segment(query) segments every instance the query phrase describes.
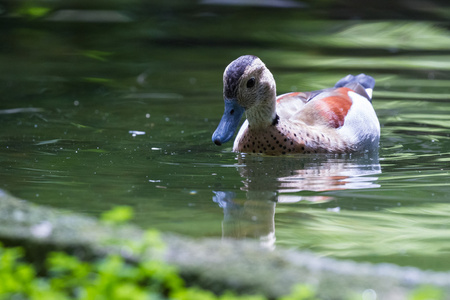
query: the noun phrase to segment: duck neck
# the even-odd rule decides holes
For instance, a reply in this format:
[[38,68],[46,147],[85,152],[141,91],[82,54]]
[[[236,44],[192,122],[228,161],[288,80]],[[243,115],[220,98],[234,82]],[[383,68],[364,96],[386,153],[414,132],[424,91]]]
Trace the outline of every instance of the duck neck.
[[266,128],[277,123],[278,121],[278,117],[276,111],[276,103],[275,94],[271,98],[264,101],[246,110],[246,117],[248,121],[250,128],[255,129],[261,129]]

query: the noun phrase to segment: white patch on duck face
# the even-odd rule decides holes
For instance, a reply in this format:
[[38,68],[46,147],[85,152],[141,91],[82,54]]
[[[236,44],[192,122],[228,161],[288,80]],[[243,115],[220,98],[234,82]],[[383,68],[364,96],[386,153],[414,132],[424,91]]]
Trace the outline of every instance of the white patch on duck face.
[[348,95],[352,101],[352,105],[349,110],[345,119],[344,125],[338,129],[339,134],[343,137],[344,140],[350,144],[355,145],[355,150],[369,150],[378,146],[380,134],[380,125],[374,109],[368,99],[354,92],[349,92]]

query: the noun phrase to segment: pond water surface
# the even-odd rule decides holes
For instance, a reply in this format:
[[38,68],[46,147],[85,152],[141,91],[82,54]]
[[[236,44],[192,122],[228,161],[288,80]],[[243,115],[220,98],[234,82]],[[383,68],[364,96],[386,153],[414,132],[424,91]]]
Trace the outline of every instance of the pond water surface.
[[[96,216],[116,205],[130,205],[137,211],[134,222],[141,226],[198,237],[249,238],[259,240],[264,247],[285,247],[310,250],[320,255],[371,262],[387,262],[437,270],[450,270],[450,121],[450,34],[444,21],[341,19],[308,16],[304,8],[248,8],[197,4],[186,11],[166,8],[155,12],[150,8],[140,13],[120,15],[125,18],[108,22],[79,22],[50,13],[37,19],[5,15],[1,18],[0,83],[1,93],[0,116],[0,188],[16,196],[33,202]],[[274,75],[279,93],[314,90],[330,86],[347,74],[368,73],[377,80],[373,103],[381,124],[380,153],[328,156],[307,155],[275,157],[231,153],[232,142],[218,148],[210,140],[223,112],[222,73],[227,64],[242,54],[254,54],[262,59]],[[249,9],[253,18],[248,21]]]

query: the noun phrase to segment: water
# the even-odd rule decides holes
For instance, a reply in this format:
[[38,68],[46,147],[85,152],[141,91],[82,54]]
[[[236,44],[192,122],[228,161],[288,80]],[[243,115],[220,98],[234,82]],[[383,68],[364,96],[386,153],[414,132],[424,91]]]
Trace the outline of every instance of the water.
[[[386,262],[437,270],[450,270],[448,239],[450,235],[449,125],[450,101],[450,40],[445,22],[435,23],[426,20],[430,12],[414,12],[424,18],[413,21],[355,20],[346,15],[326,18],[312,7],[312,18],[304,8],[267,9],[195,5],[185,7],[156,4],[125,12],[118,10],[122,19],[109,23],[61,21],[51,13],[42,19],[12,18],[9,10],[1,19],[0,35],[5,42],[0,50],[0,87],[2,91],[0,109],[0,188],[18,197],[37,203],[96,216],[116,205],[129,205],[135,208],[137,225],[198,237],[252,238],[269,248],[284,247],[310,250],[320,255],[361,261]],[[275,76],[279,93],[298,90],[313,90],[331,86],[346,74],[365,72],[377,78],[373,103],[382,126],[380,152],[374,155],[302,156],[274,157],[240,155],[231,152],[232,142],[218,148],[210,140],[222,114],[222,74],[226,65],[241,54],[259,55]],[[445,9],[430,13],[440,21]],[[250,9],[254,15],[251,23],[245,19]]]

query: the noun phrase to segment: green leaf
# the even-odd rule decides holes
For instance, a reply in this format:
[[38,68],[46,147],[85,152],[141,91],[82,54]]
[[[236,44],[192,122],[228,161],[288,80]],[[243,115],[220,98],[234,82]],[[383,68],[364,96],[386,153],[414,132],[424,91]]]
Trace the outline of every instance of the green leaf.
[[116,206],[116,207],[109,211],[103,213],[100,219],[104,222],[116,224],[121,224],[126,222],[132,219],[134,215],[134,212],[132,208],[128,206]]

